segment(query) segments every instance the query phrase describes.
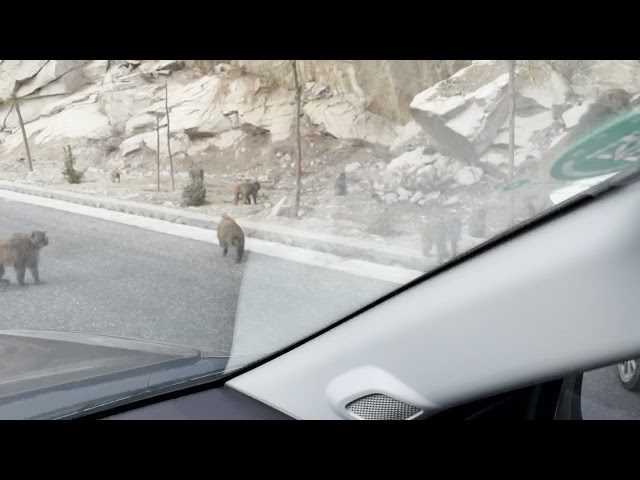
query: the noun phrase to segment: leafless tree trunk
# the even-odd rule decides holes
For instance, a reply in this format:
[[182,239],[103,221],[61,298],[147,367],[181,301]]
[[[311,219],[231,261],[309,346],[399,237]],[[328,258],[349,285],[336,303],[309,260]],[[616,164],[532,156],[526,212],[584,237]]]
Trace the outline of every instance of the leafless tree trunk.
[[111,60],[107,60],[107,64],[105,72],[105,74],[109,71],[111,64]]
[[13,110],[14,106],[14,104],[12,103],[10,108],[5,117],[3,121],[2,129],[6,128],[6,122],[10,114]]
[[168,102],[168,87],[165,83],[165,105],[167,121],[167,146],[169,158],[172,187],[172,190],[175,191],[174,170],[173,171],[172,156],[170,146],[170,124]]
[[[509,85],[508,90],[509,112],[509,138],[508,161],[508,181],[510,184],[513,180],[514,172],[515,139],[515,119],[516,107],[515,84],[515,60],[508,60]],[[514,222],[514,205],[513,192],[510,190],[510,225],[513,226]]]
[[18,100],[14,93],[13,98],[13,103],[15,107],[19,122],[22,133],[23,141],[25,146],[28,165],[29,170],[33,172],[32,162],[26,133],[22,116],[20,110]]
[[157,142],[157,190],[159,193],[160,189],[160,135],[159,131],[160,127],[159,122],[159,115],[156,115],[156,120]]
[[301,90],[299,82],[297,67],[297,61],[293,59],[292,64],[296,97],[296,176],[296,182],[295,195],[293,207],[291,212],[291,216],[298,219],[301,193],[301,177],[302,173],[301,166],[301,146],[300,127],[301,105]]

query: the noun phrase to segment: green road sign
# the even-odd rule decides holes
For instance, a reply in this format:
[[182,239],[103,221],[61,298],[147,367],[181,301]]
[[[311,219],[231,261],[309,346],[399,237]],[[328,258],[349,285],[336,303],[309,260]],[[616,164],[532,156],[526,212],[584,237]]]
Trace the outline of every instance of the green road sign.
[[575,180],[620,172],[627,169],[640,167],[640,110],[637,109],[608,123],[570,147],[556,160],[550,172],[552,177],[559,180]]

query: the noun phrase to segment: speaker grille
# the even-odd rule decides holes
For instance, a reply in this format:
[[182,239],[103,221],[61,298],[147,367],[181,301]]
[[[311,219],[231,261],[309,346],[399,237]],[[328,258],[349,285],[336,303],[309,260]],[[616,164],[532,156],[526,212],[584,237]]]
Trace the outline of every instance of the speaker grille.
[[415,416],[422,411],[418,408],[382,394],[372,394],[354,401],[346,405],[347,410],[364,420],[405,420]]

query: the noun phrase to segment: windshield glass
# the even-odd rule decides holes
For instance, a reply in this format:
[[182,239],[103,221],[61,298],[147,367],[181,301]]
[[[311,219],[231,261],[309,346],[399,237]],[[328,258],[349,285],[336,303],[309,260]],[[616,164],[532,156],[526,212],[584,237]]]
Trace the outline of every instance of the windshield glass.
[[[136,60],[5,60],[0,65],[0,329],[10,334],[17,329],[53,342],[50,332],[101,335],[185,347],[232,360],[198,367],[200,378],[213,367],[227,372],[304,339],[452,259],[593,186],[638,166],[640,61],[418,61],[276,60],[272,61]],[[60,374],[47,366],[68,360],[68,370],[99,373],[82,360],[101,341],[74,336],[68,339],[86,346],[65,357],[62,349],[48,349],[48,358],[0,370],[0,398],[41,388],[32,380]],[[108,355],[121,372],[136,365],[161,365],[173,352],[124,360],[121,352]],[[42,350],[20,341],[16,349],[33,355]],[[190,372],[189,362],[175,371]],[[122,349],[137,350],[135,341]],[[8,349],[0,340],[0,355]]]

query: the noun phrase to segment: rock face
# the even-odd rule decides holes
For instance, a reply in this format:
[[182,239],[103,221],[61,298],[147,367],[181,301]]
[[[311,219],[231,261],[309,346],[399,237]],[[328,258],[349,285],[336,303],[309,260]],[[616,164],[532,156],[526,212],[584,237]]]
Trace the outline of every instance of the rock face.
[[[189,142],[209,138],[211,147],[228,148],[238,140],[238,135],[229,133],[246,125],[269,134],[273,143],[291,139],[295,117],[294,95],[286,81],[279,88],[269,80],[269,72],[280,65],[282,61],[194,61],[162,60],[152,61],[130,60],[111,61],[69,60],[13,61],[7,60],[0,63],[0,98],[8,98],[15,92],[20,100],[21,110],[28,136],[38,135],[36,143],[121,137],[120,154],[124,157],[135,155],[141,142],[148,148],[155,150],[155,142],[149,135],[155,133],[157,117],[161,128],[167,127],[164,84],[167,83],[172,137],[181,137],[179,149],[194,152]],[[409,101],[412,96],[469,63],[462,61],[409,62],[399,61],[300,61],[300,75],[304,82],[304,113],[310,125],[318,131],[340,139],[355,139],[390,147],[405,119],[409,118]],[[20,141],[17,118],[11,105],[0,105],[0,122],[9,136],[0,148],[6,152],[19,147]]]
[[34,77],[50,61],[44,60],[3,60],[0,66],[0,99],[6,99],[10,97],[14,91],[16,85],[26,81]]
[[[153,167],[160,133],[160,156],[167,155],[167,130],[170,126],[170,152],[185,165],[197,161],[223,175],[237,172],[220,172],[238,161],[255,162],[250,167],[259,170],[255,152],[278,158],[272,166],[277,176],[289,178],[295,163],[293,144],[296,120],[296,101],[289,74],[274,74],[286,66],[283,61],[107,60],[39,60],[24,61],[0,60],[0,100],[17,94],[28,137],[39,155],[60,154],[60,145],[72,144],[81,162],[126,165],[148,170]],[[335,164],[345,171],[356,193],[365,178],[373,198],[388,205],[404,202],[421,206],[434,201],[451,201],[448,190],[480,187],[491,180],[505,180],[509,137],[508,71],[506,61],[313,61],[298,61],[302,91],[301,129],[308,170],[318,171]],[[518,61],[516,70],[515,167],[533,165],[544,151],[575,126],[598,93],[609,87],[625,88],[636,95],[640,90],[640,61]],[[22,137],[13,105],[0,104],[0,157],[19,158],[22,154]],[[385,155],[353,158],[349,150],[340,151],[338,161],[327,163],[313,147],[314,139],[331,137],[369,149],[385,151]],[[275,216],[287,211],[286,201],[274,206]],[[267,168],[254,174],[264,179]],[[324,177],[336,178],[333,171]]]
[[623,61],[615,60],[602,61],[592,62],[577,69],[573,73],[571,80],[572,87],[576,94],[580,96],[592,99],[596,97],[605,90],[613,88],[622,88],[637,94],[640,89],[640,62],[636,60],[627,60]]
[[475,62],[444,81],[416,96],[410,105],[415,111],[414,118],[434,141],[438,145],[462,159],[467,159],[481,154],[506,118],[508,110],[506,99],[508,80],[504,62]]
[[23,97],[34,94],[38,96],[60,95],[73,93],[86,84],[83,67],[91,61],[85,60],[50,60],[32,77],[22,83],[17,91],[17,97]]
[[[486,154],[491,145],[504,143],[501,134],[507,125],[508,109],[507,93],[509,80],[506,61],[475,61],[472,65],[461,70],[454,75],[416,96],[411,104],[414,118],[427,136],[440,150],[467,162],[472,162]],[[516,130],[516,142],[521,146],[531,147],[532,135],[552,126],[554,120],[552,110],[554,106],[565,105],[572,92],[566,80],[548,64],[541,63],[537,67],[535,79],[526,80],[526,69],[521,66],[516,69]]]
[[[366,60],[314,60],[314,61],[298,61],[303,81],[312,81],[325,84],[337,97],[343,97],[352,104],[394,122],[405,123],[411,118],[409,104],[414,96],[425,89],[450,76],[472,62],[463,60],[444,61]],[[242,67],[248,72],[259,73],[275,70],[283,61],[239,61],[231,62]]]
[[[397,188],[398,185],[424,193],[417,201],[429,199],[429,190],[439,189],[444,182],[448,185],[470,186],[480,181],[486,173],[505,172],[508,159],[509,138],[508,73],[506,61],[475,61],[468,66],[415,96],[411,103],[413,118],[399,129],[391,145],[391,152],[397,155],[377,180],[381,191]],[[555,62],[521,61],[516,66],[515,159],[515,167],[528,163],[535,164],[545,152],[577,124],[597,94],[605,88],[623,88],[632,93],[640,92],[640,61],[613,62],[609,61],[561,63]]]
[[461,185],[471,185],[479,181],[483,174],[483,170],[477,167],[468,166],[461,169],[456,173],[454,177],[456,182],[457,182]]
[[388,146],[392,144],[400,125],[379,115],[367,111],[363,111],[355,105],[345,100],[329,98],[330,99],[313,100],[305,105],[304,111],[309,117],[312,124],[323,127],[323,130],[337,138],[357,138],[372,143]]

